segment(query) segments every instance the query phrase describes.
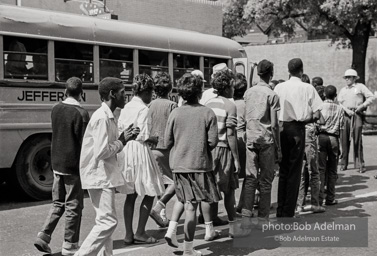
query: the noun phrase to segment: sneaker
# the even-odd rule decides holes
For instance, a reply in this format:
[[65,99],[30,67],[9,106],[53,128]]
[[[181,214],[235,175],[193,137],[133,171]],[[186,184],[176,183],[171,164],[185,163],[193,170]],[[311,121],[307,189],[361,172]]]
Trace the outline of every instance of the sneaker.
[[329,206],[338,204],[338,200],[327,201],[326,199],[325,205]]
[[339,167],[339,171],[346,171],[347,169],[348,168],[343,165],[342,165]]
[[158,225],[163,228],[164,228],[168,227],[169,223],[169,221],[170,220],[166,219],[165,220],[160,216],[161,215],[152,209],[150,213],[150,216],[157,224]]
[[183,256],[201,256],[202,254],[201,252],[193,249],[194,250],[187,252],[189,251],[184,251]]
[[40,238],[38,237],[37,237],[34,243],[34,246],[41,252],[47,253],[51,254],[51,248],[50,248],[48,243]]
[[321,213],[325,212],[325,208],[321,206],[312,206],[312,212],[315,213]]
[[204,239],[206,241],[212,241],[220,237],[221,235],[221,231],[215,230],[213,230],[212,234],[209,236],[205,236]]
[[295,212],[295,214],[301,214],[299,213],[304,212],[304,207],[301,206],[297,206]]

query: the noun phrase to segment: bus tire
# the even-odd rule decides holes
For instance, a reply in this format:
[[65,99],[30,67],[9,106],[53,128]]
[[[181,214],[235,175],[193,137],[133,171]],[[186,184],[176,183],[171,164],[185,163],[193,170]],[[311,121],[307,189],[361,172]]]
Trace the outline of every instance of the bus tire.
[[16,185],[28,196],[37,200],[43,200],[50,199],[52,194],[53,174],[51,163],[51,138],[47,135],[36,136],[25,141],[17,155],[15,165],[14,164],[15,174],[14,180],[16,181]]

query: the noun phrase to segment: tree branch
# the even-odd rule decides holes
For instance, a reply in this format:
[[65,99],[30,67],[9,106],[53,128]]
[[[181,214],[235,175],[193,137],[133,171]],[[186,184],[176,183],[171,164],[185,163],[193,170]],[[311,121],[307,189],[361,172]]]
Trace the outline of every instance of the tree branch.
[[348,38],[351,40],[353,37],[353,35],[349,32],[347,28],[341,24],[339,22],[337,19],[330,16],[329,15],[328,13],[319,8],[318,8],[320,15],[321,15],[325,17],[329,22],[334,24],[335,26],[339,27],[346,36]]

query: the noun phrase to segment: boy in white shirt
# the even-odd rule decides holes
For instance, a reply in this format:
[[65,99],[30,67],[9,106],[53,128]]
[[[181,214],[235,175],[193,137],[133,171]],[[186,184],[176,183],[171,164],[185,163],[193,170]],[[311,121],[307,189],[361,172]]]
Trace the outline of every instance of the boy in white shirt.
[[98,88],[102,103],[101,107],[94,112],[90,120],[85,133],[82,145],[80,160],[80,173],[83,189],[88,189],[90,198],[96,213],[96,224],[88,235],[75,256],[92,255],[96,255],[102,251],[104,255],[112,255],[113,246],[111,236],[115,229],[118,222],[115,209],[115,188],[124,184],[124,179],[122,175],[122,170],[124,163],[122,156],[122,150],[128,141],[134,139],[139,132],[139,128],[133,128],[130,125],[119,137],[118,132],[117,121],[113,113],[117,107],[123,108],[125,104],[125,90],[121,79],[107,77],[101,81]]

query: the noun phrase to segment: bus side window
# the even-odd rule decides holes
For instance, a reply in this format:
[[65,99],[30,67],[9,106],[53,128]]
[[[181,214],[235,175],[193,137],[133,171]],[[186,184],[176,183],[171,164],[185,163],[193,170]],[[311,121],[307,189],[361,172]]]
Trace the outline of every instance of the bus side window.
[[160,71],[167,72],[168,74],[168,53],[164,52],[150,51],[143,50],[139,50],[139,72],[140,74],[145,73],[153,77]]
[[176,81],[180,79],[185,73],[189,73],[195,69],[199,69],[200,64],[200,58],[199,56],[195,56],[179,54],[174,54],[173,56],[174,64],[175,62],[174,69],[174,76],[173,78],[174,82],[174,86],[177,86]]
[[48,76],[47,61],[47,41],[45,40],[32,39],[28,38],[16,37],[4,36],[4,61],[5,59],[4,72],[5,78],[16,79],[26,79],[30,80],[32,79],[47,80]]
[[236,73],[241,73],[241,74],[245,75],[245,67],[243,63],[236,63],[235,68]]
[[100,46],[99,50],[100,52],[100,80],[106,77],[114,77],[122,79],[126,84],[132,84],[133,78],[133,49],[120,48],[114,47]]
[[93,46],[91,45],[75,43],[65,42],[61,42],[55,41],[55,67],[56,81],[65,82],[69,78],[74,76],[79,78],[85,83],[93,83]]

